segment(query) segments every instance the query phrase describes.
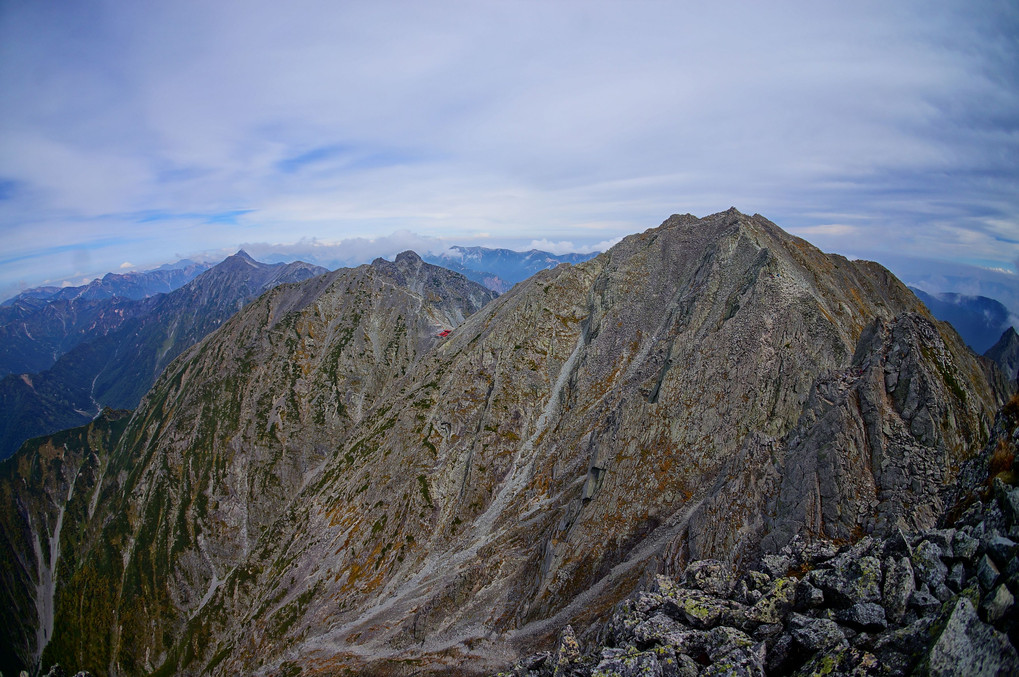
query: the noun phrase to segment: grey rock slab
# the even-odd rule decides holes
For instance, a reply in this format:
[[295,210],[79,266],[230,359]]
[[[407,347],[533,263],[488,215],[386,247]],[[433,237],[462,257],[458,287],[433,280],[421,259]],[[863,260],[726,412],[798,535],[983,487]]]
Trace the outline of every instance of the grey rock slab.
[[686,585],[715,595],[724,596],[728,594],[732,587],[732,569],[717,560],[700,560],[691,563],[686,569],[685,576]]
[[947,572],[947,567],[941,559],[942,551],[938,545],[929,540],[924,540],[914,550],[912,561],[914,572],[918,583],[925,583],[933,588],[944,583]]
[[795,626],[790,633],[795,643],[807,651],[827,651],[839,646],[848,646],[845,635],[837,623],[829,619],[815,619],[794,614],[796,618],[791,621]]
[[755,645],[739,647],[721,656],[701,672],[701,677],[764,677],[766,652],[764,642]]
[[793,564],[793,558],[783,555],[764,555],[761,560],[761,564],[764,569],[766,574],[772,579],[786,577]]
[[927,614],[936,612],[941,607],[941,603],[925,586],[914,591],[909,598],[909,606],[915,609],[922,614]]
[[1000,477],[995,479],[995,494],[999,504],[1006,518],[1013,524],[1019,523],[1019,488],[1009,487],[1000,481]]
[[957,531],[953,539],[953,553],[957,558],[965,560],[971,560],[976,556],[979,545],[979,540],[974,538],[964,531]]
[[980,608],[983,613],[986,620],[990,623],[995,623],[1004,618],[1011,612],[1014,605],[1014,598],[1006,585],[1000,584],[995,588],[993,592],[987,595],[982,602]]
[[1002,536],[994,536],[986,540],[985,547],[986,553],[998,564],[1002,566],[1006,565],[1016,551],[1016,543],[1009,538]]
[[836,618],[839,622],[861,630],[870,631],[884,630],[887,626],[885,609],[878,604],[870,602],[861,602],[847,609],[836,612]]
[[1019,670],[1019,657],[1006,636],[980,620],[969,599],[961,596],[955,604],[947,621],[928,652],[924,667],[926,673],[935,676],[987,676],[1017,674]]
[[996,565],[986,553],[981,558],[977,565],[976,576],[981,586],[985,591],[989,591],[996,585],[1000,578],[1000,571]]
[[953,543],[956,529],[936,529],[924,532],[924,539],[934,544],[939,548],[941,556],[945,558],[953,558]]
[[804,578],[799,581],[796,585],[795,594],[795,608],[799,611],[810,610],[808,609],[819,607],[824,603],[824,595],[823,591],[810,583],[808,579]]
[[865,556],[858,559],[851,560],[833,569],[820,569],[810,572],[811,583],[822,589],[826,596],[830,594],[837,603],[850,604],[861,601],[876,602],[882,597],[880,588],[882,576],[880,562],[876,557]]
[[911,597],[915,589],[914,575],[911,563],[908,557],[901,557],[897,560],[891,557],[886,560],[882,602],[886,610],[888,618],[897,623],[901,623]]

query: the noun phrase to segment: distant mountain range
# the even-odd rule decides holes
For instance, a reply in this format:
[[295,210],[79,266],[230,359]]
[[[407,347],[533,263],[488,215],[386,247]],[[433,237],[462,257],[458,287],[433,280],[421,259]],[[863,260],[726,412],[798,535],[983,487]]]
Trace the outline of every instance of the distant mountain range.
[[983,296],[971,296],[953,293],[930,294],[914,287],[910,287],[936,318],[950,323],[970,347],[978,354],[982,354],[995,344],[1006,330],[1010,327],[1013,320],[1007,308],[997,300]]
[[212,266],[185,260],[150,271],[121,274],[110,273],[83,286],[71,287],[39,287],[26,290],[0,304],[0,375],[40,372],[49,368],[64,354],[82,342],[94,340],[116,329],[129,319],[147,311],[150,304],[136,302],[158,294],[170,293],[188,282]]
[[32,300],[42,301],[73,300],[83,299],[96,300],[118,297],[126,299],[141,299],[159,293],[167,293],[175,290],[212,266],[211,264],[199,263],[189,260],[182,260],[172,264],[167,264],[149,271],[122,273],[109,273],[82,286],[63,287],[45,286],[28,289],[0,303],[0,307],[17,305]]
[[[198,275],[174,291],[134,300],[118,297],[94,298],[114,288],[137,292],[155,285],[118,276],[104,284],[88,285],[75,298],[46,301],[31,297],[20,297],[0,311],[9,313],[0,331],[6,339],[0,352],[0,361],[6,374],[0,382],[0,405],[6,414],[0,420],[0,459],[10,456],[28,438],[87,423],[105,406],[133,409],[165,366],[185,349],[198,342],[248,302],[278,284],[301,281],[328,271],[302,262],[269,265],[255,261],[242,251]],[[186,276],[202,264],[184,269]],[[167,275],[163,280],[182,279]]]
[[573,253],[558,255],[538,250],[533,250],[522,252],[506,249],[495,249],[477,246],[473,247],[465,247],[456,245],[439,255],[426,255],[421,258],[430,263],[442,266],[460,273],[472,280],[500,293],[504,293],[515,284],[529,278],[540,270],[551,269],[562,263],[576,264],[593,258],[598,252],[585,254]]

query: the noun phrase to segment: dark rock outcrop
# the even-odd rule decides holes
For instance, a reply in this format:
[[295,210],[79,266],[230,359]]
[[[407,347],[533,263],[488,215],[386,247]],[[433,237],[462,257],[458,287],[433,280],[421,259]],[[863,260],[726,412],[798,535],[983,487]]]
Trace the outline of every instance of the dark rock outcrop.
[[1009,380],[1014,382],[1019,380],[1019,335],[1013,327],[1009,327],[994,345],[985,352],[984,356],[996,363]]

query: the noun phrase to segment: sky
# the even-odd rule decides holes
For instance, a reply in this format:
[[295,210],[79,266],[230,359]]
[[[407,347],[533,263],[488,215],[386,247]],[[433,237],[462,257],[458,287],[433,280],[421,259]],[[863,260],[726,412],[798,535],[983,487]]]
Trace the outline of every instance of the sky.
[[436,252],[454,244],[594,252],[679,212],[705,216],[731,207],[760,214],[827,251],[876,260],[933,291],[996,290],[1019,304],[1019,5],[1013,2],[684,2],[514,1],[318,2],[93,0],[0,0],[0,298],[38,284],[75,284],[108,271],[140,270],[182,258],[218,259],[242,247],[254,254],[315,258],[317,253],[357,263],[410,248]]

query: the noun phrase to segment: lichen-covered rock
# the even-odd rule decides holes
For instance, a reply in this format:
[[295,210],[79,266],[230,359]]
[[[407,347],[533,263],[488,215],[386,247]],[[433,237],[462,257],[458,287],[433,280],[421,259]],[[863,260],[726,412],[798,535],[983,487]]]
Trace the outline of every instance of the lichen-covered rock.
[[701,677],[765,677],[765,646],[762,642],[755,645],[737,647],[713,660],[711,664],[701,672]]
[[794,674],[798,677],[871,677],[879,675],[890,675],[890,671],[879,663],[877,658],[868,652],[859,650],[853,647],[841,647],[818,654]]
[[936,676],[988,676],[1015,674],[1019,671],[1019,657],[1007,637],[979,619],[968,597],[960,597],[951,609],[951,613],[930,649],[923,668],[928,674]]
[[822,569],[811,571],[809,575],[812,583],[821,589],[826,595],[830,595],[838,602],[847,605],[859,602],[878,602],[881,598],[882,573],[880,561],[874,556],[867,556],[842,562],[834,569]]
[[732,572],[730,567],[717,560],[699,560],[690,564],[685,571],[685,580],[688,587],[695,588],[716,595],[726,596],[732,588]]
[[923,540],[914,550],[912,561],[914,573],[918,582],[925,583],[933,589],[944,583],[948,570],[941,558],[943,554],[941,548],[930,540]]
[[885,609],[881,605],[871,602],[861,602],[850,607],[836,612],[836,619],[841,623],[856,629],[870,632],[884,630],[887,626]]
[[736,602],[723,598],[718,598],[699,590],[678,590],[675,595],[665,598],[661,607],[663,612],[673,618],[684,622],[695,628],[708,629],[721,625],[742,626],[747,617],[747,609]]
[[653,616],[636,625],[633,629],[631,637],[633,642],[640,646],[658,645],[674,647],[684,652],[689,652],[695,646],[703,645],[702,632],[691,630],[663,613],[655,613]]
[[591,673],[591,677],[662,677],[667,674],[677,674],[671,670],[666,673],[659,661],[658,655],[653,652],[632,652],[606,658],[599,662]]
[[781,578],[776,580],[768,591],[746,612],[746,618],[758,623],[777,623],[794,605],[796,599],[797,589],[796,580],[789,578]]
[[580,646],[572,626],[568,625],[561,632],[556,650],[552,656],[551,663],[552,677],[568,677],[581,661],[581,653]]
[[849,646],[844,633],[837,623],[829,619],[823,618],[813,618],[797,614],[793,614],[789,620],[792,626],[791,635],[796,644],[806,651],[811,652],[826,652],[838,647]]

